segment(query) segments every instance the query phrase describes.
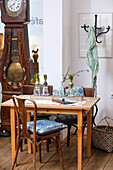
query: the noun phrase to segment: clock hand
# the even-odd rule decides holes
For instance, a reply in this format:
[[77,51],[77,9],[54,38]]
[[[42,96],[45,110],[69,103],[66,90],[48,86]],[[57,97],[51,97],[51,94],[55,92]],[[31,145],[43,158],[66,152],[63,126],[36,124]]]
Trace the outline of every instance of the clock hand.
[[15,1],[13,4],[8,7],[13,7],[11,6],[15,5]]

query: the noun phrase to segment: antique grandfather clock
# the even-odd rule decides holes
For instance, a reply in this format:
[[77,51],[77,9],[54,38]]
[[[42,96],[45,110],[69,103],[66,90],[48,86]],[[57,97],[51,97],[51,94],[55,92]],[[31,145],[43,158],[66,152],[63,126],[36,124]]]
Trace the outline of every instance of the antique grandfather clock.
[[[1,9],[1,20],[5,25],[5,26],[4,49],[1,61],[1,74],[2,94],[2,102],[3,102],[11,98],[13,94],[17,94],[17,95],[21,93],[21,86],[24,84],[29,84],[30,82],[30,73],[29,58],[27,48],[30,45],[25,43],[26,39],[25,34],[26,34],[25,30],[27,31],[26,27],[26,23],[29,22],[29,0],[2,0]],[[9,126],[10,120],[10,115],[9,108],[2,108],[1,113],[1,119],[2,129],[7,129],[5,130],[10,131],[10,124]],[[6,125],[8,126],[4,126],[4,124]]]

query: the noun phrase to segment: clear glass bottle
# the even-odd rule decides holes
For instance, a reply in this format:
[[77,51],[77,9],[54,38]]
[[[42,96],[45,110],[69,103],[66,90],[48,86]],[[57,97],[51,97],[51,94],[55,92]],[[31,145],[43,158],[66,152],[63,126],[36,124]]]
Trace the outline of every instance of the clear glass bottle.
[[74,93],[73,84],[71,80],[69,83],[68,96],[74,96]]
[[38,81],[35,82],[34,95],[40,96],[40,85]]
[[59,89],[59,95],[61,96],[65,96],[65,82],[61,82],[61,85]]
[[45,95],[49,94],[48,87],[47,78],[47,74],[44,74],[44,78],[43,89],[43,95]]
[[43,94],[45,95],[49,93],[48,90],[48,86],[47,85],[43,85]]

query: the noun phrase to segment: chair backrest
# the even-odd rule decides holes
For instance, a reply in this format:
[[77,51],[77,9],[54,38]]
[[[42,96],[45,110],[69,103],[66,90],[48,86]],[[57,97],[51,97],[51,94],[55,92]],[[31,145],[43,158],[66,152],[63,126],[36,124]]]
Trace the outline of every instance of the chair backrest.
[[[32,95],[33,93],[34,87],[36,86],[32,85],[23,85],[22,84],[21,89],[22,94]],[[48,90],[50,95],[52,95],[53,90],[53,86],[52,85],[48,85]],[[40,90],[42,94],[43,89],[43,85],[40,85]]]
[[34,105],[34,121],[33,130],[33,134],[36,133],[36,119],[37,107],[35,101],[33,101],[33,100],[26,97],[19,96],[13,95],[12,98],[13,98],[13,102],[15,107],[16,116],[17,120],[18,132],[19,135],[20,133],[20,127],[21,125],[19,124],[22,124],[22,128],[21,135],[24,137],[29,138],[30,135],[29,134],[27,130],[27,111],[25,105],[25,101],[28,100]]
[[84,86],[84,91],[85,97],[94,97],[94,88],[85,88]]
[[[83,87],[84,91],[85,98],[86,97],[94,97],[94,88],[89,88]],[[66,89],[70,88],[68,87],[67,85]]]

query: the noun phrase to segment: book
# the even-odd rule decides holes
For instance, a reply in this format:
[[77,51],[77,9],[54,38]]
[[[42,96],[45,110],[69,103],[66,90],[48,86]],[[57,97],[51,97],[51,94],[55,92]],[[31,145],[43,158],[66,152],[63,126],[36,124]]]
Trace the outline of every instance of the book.
[[66,98],[60,98],[58,99],[52,99],[53,102],[55,102],[63,104],[71,104],[77,101],[77,100]]

